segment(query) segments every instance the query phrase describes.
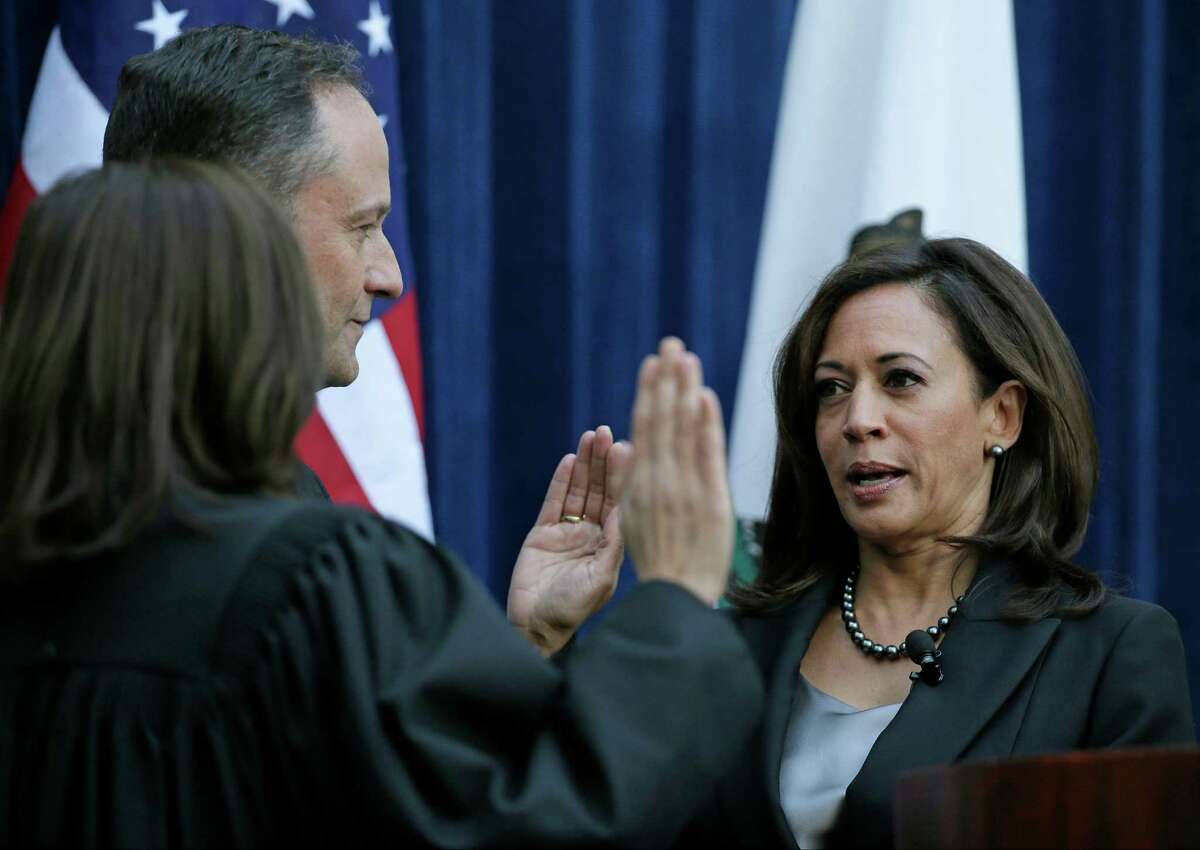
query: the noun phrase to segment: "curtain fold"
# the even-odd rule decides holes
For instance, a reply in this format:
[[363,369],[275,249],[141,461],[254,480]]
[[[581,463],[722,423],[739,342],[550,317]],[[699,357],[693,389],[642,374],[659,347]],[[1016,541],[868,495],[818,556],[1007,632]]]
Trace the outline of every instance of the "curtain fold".
[[493,4],[431,1],[411,4],[399,23],[406,132],[417,273],[422,281],[422,328],[426,328],[430,471],[438,539],[463,555],[502,601],[515,554],[534,517],[555,464],[585,429],[604,423],[626,437],[637,364],[663,334],[678,334],[700,354],[728,413],[734,394],[794,0],[767,0],[753,6],[692,0]]
[[1030,269],[1080,356],[1092,390],[1101,452],[1100,483],[1089,533],[1078,559],[1138,597],[1164,604],[1179,620],[1189,652],[1194,705],[1200,704],[1200,583],[1194,513],[1200,498],[1200,455],[1193,449],[1200,432],[1200,289],[1196,272],[1200,258],[1200,176],[1195,152],[1200,141],[1200,50],[1200,6],[1152,0],[1141,2],[1047,3],[1019,0],[1015,3],[1025,142]]

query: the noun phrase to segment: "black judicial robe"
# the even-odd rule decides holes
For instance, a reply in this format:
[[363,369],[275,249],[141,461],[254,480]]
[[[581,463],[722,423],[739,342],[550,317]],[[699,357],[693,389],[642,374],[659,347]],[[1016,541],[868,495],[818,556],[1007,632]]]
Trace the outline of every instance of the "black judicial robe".
[[748,736],[761,707],[762,682],[744,641],[732,623],[675,585],[643,583],[559,663],[548,663],[513,629],[477,582],[447,554],[398,526],[356,509],[312,502],[238,498],[189,507],[188,520],[160,520],[123,551],[60,567],[52,578],[0,592],[0,845],[121,845],[125,846],[307,844],[351,846],[389,842],[396,847],[664,847],[707,795]]
[[[1159,606],[1114,595],[1097,610],[1081,618],[1050,617],[1036,622],[1013,622],[1002,618],[1002,609],[1017,586],[1007,563],[993,562],[982,565],[953,624],[941,644],[945,680],[937,686],[915,684],[847,790],[844,804],[824,844],[828,847],[887,847],[892,845],[892,800],[896,782],[905,770],[947,763],[1027,756],[1082,749],[1194,745],[1195,735],[1182,642],[1175,620]],[[775,615],[736,617],[769,688],[762,721],[737,765],[719,782],[717,791],[680,838],[677,848],[793,848],[797,847],[780,805],[779,777],[784,740],[802,659],[823,613],[840,601],[840,584],[828,576]]]
[[304,463],[297,462],[296,466],[295,487],[296,495],[302,499],[310,499],[324,501],[330,501],[330,496],[323,483],[313,470]]

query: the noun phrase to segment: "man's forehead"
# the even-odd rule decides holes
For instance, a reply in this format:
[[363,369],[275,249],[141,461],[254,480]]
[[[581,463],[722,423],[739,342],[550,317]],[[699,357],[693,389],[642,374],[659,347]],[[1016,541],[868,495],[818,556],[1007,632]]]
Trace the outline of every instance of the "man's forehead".
[[323,134],[328,141],[355,142],[378,142],[386,155],[386,138],[373,107],[359,91],[348,86],[336,86],[315,92],[314,100],[316,105],[317,131]]
[[387,140],[372,107],[360,93],[349,87],[339,87],[317,94],[318,132],[331,157],[330,170],[313,182],[336,184],[336,190],[343,198],[346,214],[385,213],[390,206],[390,189]]

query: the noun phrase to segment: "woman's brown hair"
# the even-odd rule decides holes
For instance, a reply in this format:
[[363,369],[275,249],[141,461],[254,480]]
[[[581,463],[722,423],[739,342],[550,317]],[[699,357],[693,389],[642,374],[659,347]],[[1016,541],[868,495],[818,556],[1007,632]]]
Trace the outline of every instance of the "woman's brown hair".
[[881,284],[902,283],[916,288],[956,333],[958,344],[974,367],[980,401],[1006,381],[1015,379],[1026,387],[1027,399],[1021,437],[998,464],[986,517],[977,535],[945,539],[948,543],[1007,558],[1015,567],[1022,590],[1010,601],[1005,614],[1016,619],[1037,619],[1053,614],[1083,614],[1099,605],[1106,593],[1097,575],[1070,562],[1083,540],[1097,478],[1098,450],[1083,374],[1073,348],[1031,281],[992,250],[969,239],[942,239],[886,247],[853,257],[830,272],[786,337],[775,361],[774,374],[778,445],[764,536],[761,568],[752,584],[734,588],[729,597],[744,610],[769,610],[787,603],[826,573],[843,571],[857,561],[856,537],[842,517],[817,450],[814,427],[818,402],[813,375],[828,327],[841,305],[854,295]]
[[182,488],[231,493],[288,491],[295,470],[291,443],[311,410],[321,374],[322,326],[303,255],[288,223],[266,195],[241,174],[210,164],[170,159],[137,164],[113,163],[60,183],[30,206],[15,249],[0,327],[0,578],[15,578],[51,560],[84,556],[124,544]]

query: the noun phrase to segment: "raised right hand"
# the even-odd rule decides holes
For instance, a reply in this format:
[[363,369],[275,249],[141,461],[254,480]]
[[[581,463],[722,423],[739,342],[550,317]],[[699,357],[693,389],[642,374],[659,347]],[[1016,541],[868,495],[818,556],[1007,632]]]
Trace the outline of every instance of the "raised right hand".
[[646,357],[641,367],[632,418],[634,464],[621,512],[621,527],[640,579],[672,580],[693,592],[708,604],[715,604],[725,590],[732,555],[733,517],[725,463],[725,438],[719,401],[712,390],[703,386],[700,359],[686,350],[680,340],[668,336],[660,344],[658,355]]

